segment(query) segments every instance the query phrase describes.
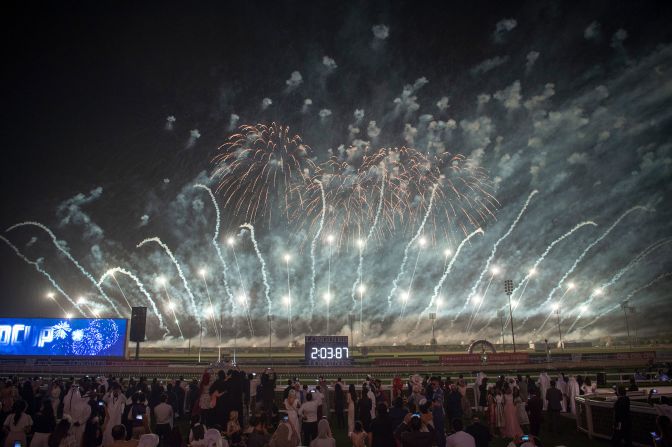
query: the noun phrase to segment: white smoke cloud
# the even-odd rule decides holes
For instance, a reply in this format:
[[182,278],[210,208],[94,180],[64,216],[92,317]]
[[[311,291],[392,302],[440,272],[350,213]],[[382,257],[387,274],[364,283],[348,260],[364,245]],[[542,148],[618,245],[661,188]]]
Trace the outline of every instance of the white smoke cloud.
[[174,124],[176,120],[175,116],[171,115],[166,118],[165,129],[169,131],[172,131],[174,127]]
[[140,226],[145,226],[147,225],[149,220],[149,216],[146,214],[145,214],[141,216],[140,221]]
[[404,127],[403,136],[405,141],[410,145],[414,145],[416,136],[417,136],[418,130],[410,124],[406,123]]
[[322,59],[322,64],[330,71],[334,70],[338,67],[334,59],[330,57],[325,55]]
[[290,76],[290,78],[285,81],[286,84],[289,90],[292,90],[298,87],[303,81],[302,75],[301,75],[299,71],[293,71]]
[[318,114],[321,119],[325,119],[333,114],[331,110],[324,108],[326,109],[321,109]]
[[443,112],[449,108],[449,97],[445,96],[443,96],[436,104],[437,108],[441,111]]
[[490,94],[482,93],[477,96],[477,105],[478,107],[482,107],[483,105],[488,103],[491,99],[491,95]]
[[28,248],[34,245],[37,241],[38,240],[37,237],[33,236],[25,245],[26,248]]
[[588,25],[584,31],[584,38],[587,40],[595,40],[600,37],[601,30],[601,26],[599,22],[595,21],[594,21]]
[[574,152],[567,158],[567,162],[571,165],[575,165],[579,164],[586,165],[588,162],[588,154],[584,152]]
[[365,112],[364,109],[356,109],[353,114],[354,118],[355,118],[356,122],[360,122],[363,118],[365,116]]
[[374,139],[379,136],[381,132],[381,128],[377,127],[376,122],[377,121],[370,121],[367,127],[367,134],[369,138]]
[[262,110],[264,110],[268,108],[269,106],[273,104],[273,102],[270,98],[266,97],[262,99]]
[[503,42],[506,34],[514,29],[517,25],[517,21],[514,19],[503,19],[497,22],[495,30],[493,36],[494,41],[499,43]]
[[526,68],[526,73],[529,73],[538,59],[540,55],[541,54],[537,51],[530,51],[526,56],[526,61],[527,61],[525,66]]
[[375,38],[375,39],[384,40],[388,38],[389,34],[389,27],[385,25],[381,24],[377,25],[372,26],[372,32]]
[[497,56],[493,58],[487,59],[477,65],[470,70],[470,73],[475,76],[486,73],[491,70],[508,62],[510,56],[507,55],[503,56]]
[[313,103],[312,99],[308,98],[306,98],[303,103],[301,111],[304,114],[308,112],[310,108]]
[[483,148],[491,143],[491,137],[495,130],[495,126],[490,117],[485,116],[481,116],[473,120],[460,120],[460,126],[464,134],[467,141],[471,143],[472,147]]
[[623,48],[623,42],[627,39],[628,35],[627,31],[625,29],[621,28],[620,27],[613,35],[611,41],[611,47],[618,49]]
[[196,142],[201,136],[200,131],[197,129],[191,129],[189,133],[190,135],[188,140],[186,144],[186,148],[190,148],[194,146]]
[[235,114],[236,113],[231,113],[230,115],[228,127],[228,130],[231,131],[235,129],[240,118],[239,115]]
[[547,83],[544,88],[544,90],[541,95],[536,95],[524,102],[524,107],[529,110],[533,110],[541,105],[551,97],[555,94],[554,83]]
[[520,82],[516,79],[511,85],[504,89],[496,92],[493,96],[496,99],[500,101],[507,110],[512,111],[520,108],[522,96],[520,92],[521,88]]
[[89,192],[89,196],[80,193],[60,204],[57,208],[57,215],[60,220],[59,225],[62,227],[69,225],[83,226],[83,231],[82,235],[84,239],[97,240],[101,239],[104,235],[102,228],[93,222],[88,214],[82,210],[82,207],[91,203],[97,200],[102,196],[103,188],[97,187]]

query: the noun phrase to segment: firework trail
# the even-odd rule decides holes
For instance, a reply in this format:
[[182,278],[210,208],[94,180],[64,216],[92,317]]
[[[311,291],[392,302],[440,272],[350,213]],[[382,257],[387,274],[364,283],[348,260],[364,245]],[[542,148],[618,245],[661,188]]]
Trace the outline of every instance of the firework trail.
[[[471,299],[476,293],[482,281],[484,276],[489,269],[497,251],[499,244],[510,235],[522,217],[534,195],[538,194],[538,190],[533,190],[529,195],[518,214],[505,234],[498,239],[493,246],[490,255],[487,260],[485,266],[481,272],[476,282],[473,286],[462,308],[452,320],[453,324],[458,319],[460,315],[466,308]],[[490,281],[492,281],[491,277]]]
[[5,231],[8,232],[19,227],[26,226],[35,226],[45,231],[50,237],[55,247],[67,257],[80,271],[87,278],[95,285],[101,295],[110,305],[119,318],[122,318],[122,315],[113,301],[108,297],[89,272],[82,267],[78,262],[69,252],[61,246],[53,232],[48,227],[38,222],[28,221],[13,225]]
[[252,242],[257,256],[261,265],[262,278],[263,280],[265,291],[265,296],[267,303],[267,315],[271,315],[272,306],[272,302],[270,296],[270,287],[267,276],[266,265],[265,261],[260,250],[256,239],[253,225],[249,223],[246,223],[242,225],[241,224],[240,228],[249,230]]
[[[664,279],[672,276],[672,272],[667,272],[660,275],[652,280],[646,284],[637,288],[628,294],[623,301],[624,302],[629,301],[633,296],[641,291],[650,287],[654,285]],[[618,303],[620,304],[615,305],[604,311],[598,315],[591,321],[585,325],[579,329],[584,329],[589,326],[595,323],[603,316],[611,312],[620,308],[622,304]],[[567,332],[568,335],[571,328]],[[573,324],[572,328],[575,326]]]
[[405,272],[405,267],[408,257],[408,253],[410,248],[420,236],[431,212],[436,191],[437,191],[437,185],[433,186],[427,210],[423,219],[417,231],[414,236],[405,247],[404,254],[398,275],[393,281],[393,286],[387,298],[388,304],[388,311],[391,309],[393,296],[398,287],[398,283],[401,277]]
[[383,171],[381,183],[380,197],[372,226],[370,228],[364,243],[364,247],[360,247],[359,256],[359,260],[357,272],[357,280],[353,283],[351,296],[353,303],[353,309],[356,304],[356,300],[355,296],[358,285],[362,283],[363,269],[363,248],[366,248],[375,231],[379,221],[383,207],[385,188],[385,172]]
[[467,334],[467,339],[471,330],[482,305],[485,301],[486,297],[495,275],[494,271],[490,277],[487,284],[485,289],[475,310],[472,314],[469,320],[466,330]]
[[446,268],[442,276],[437,284],[434,288],[434,290],[429,302],[428,306],[418,315],[418,319],[414,330],[417,330],[421,321],[422,316],[428,312],[432,307],[442,287],[444,282],[451,271],[456,259],[457,259],[462,248],[472,237],[478,234],[484,234],[483,230],[479,228],[474,231],[465,237],[462,241],[458,246],[456,250],[454,255]]
[[[315,305],[315,279],[316,275],[315,258],[315,253],[318,239],[323,229],[324,225],[326,210],[326,198],[322,182],[318,180],[313,180],[319,186],[321,195],[322,207],[321,216],[319,226],[312,240],[310,249],[311,265],[311,285],[309,297],[310,301],[310,318],[312,321]],[[270,301],[269,303],[269,310],[270,308]]]
[[218,242],[220,225],[220,210],[215,197],[212,191],[208,186],[201,184],[195,184],[194,187],[197,188],[204,189],[209,195],[216,212],[216,220],[215,231],[213,236],[212,243],[216,251],[219,260],[223,269],[223,281],[226,293],[229,298],[229,302],[233,309],[233,302],[234,298],[228,282],[228,266],[225,261]]
[[[614,275],[608,282],[601,285],[598,289],[602,294],[605,289],[614,284],[619,279],[629,270],[635,266],[650,253],[670,242],[670,240],[664,240],[655,243],[641,252],[634,258],[623,268]],[[578,315],[567,331],[571,331],[576,326],[582,315]],[[584,305],[588,305],[592,303],[597,293],[594,291]]]
[[85,316],[83,312],[73,299],[69,296],[51,276],[50,274],[41,268],[38,262],[32,261],[22,254],[17,247],[12,244],[9,240],[4,237],[0,235],[0,239],[6,243],[10,248],[12,248],[18,257],[28,264],[33,266],[35,270],[44,275],[56,290],[66,298],[79,313],[83,316]]
[[[608,282],[601,284],[598,290],[603,291],[615,283],[626,273],[638,264],[647,256],[656,250],[671,242],[672,242],[672,238],[667,238],[656,242],[645,249],[636,256],[624,267],[615,274],[612,277]],[[588,305],[592,303],[596,295],[593,291],[589,297],[588,301],[584,304]],[[548,317],[537,330],[541,331],[550,317]],[[566,290],[558,301],[559,305],[564,296],[565,296],[567,292]],[[574,327],[578,321],[578,319],[571,325],[570,329]]]
[[[238,274],[241,289],[243,292],[243,308],[245,312],[247,320],[249,332],[252,337],[254,336],[254,330],[249,312],[246,304],[247,302],[247,294],[245,284],[243,280],[242,273],[238,261],[232,237],[231,239],[230,237],[228,242],[231,247],[234,260]],[[235,316],[233,319],[234,325],[236,324]],[[235,309],[232,306],[232,316]]]
[[[529,281],[530,277],[535,274],[537,266],[546,258],[548,254],[553,248],[556,245],[584,226],[598,226],[594,221],[585,221],[578,224],[568,231],[550,243],[540,257],[535,262],[522,281]],[[513,308],[514,312],[521,303],[523,298],[522,292]],[[504,329],[507,328],[511,318],[508,318],[504,325]],[[529,317],[524,319],[520,326],[522,328]],[[513,290],[512,295],[513,297],[520,285]]]
[[[544,302],[541,306],[547,305],[551,301],[553,296],[562,286],[562,285],[569,275],[571,275],[578,265],[592,248],[600,242],[628,215],[633,212],[638,210],[647,211],[654,211],[644,206],[636,206],[627,210],[617,218],[607,230],[599,237],[589,244],[574,262],[570,268],[561,278],[556,285],[551,291]],[[526,317],[522,323],[521,328],[529,318],[530,317]]]
[[119,283],[114,275],[112,275],[112,277],[114,281],[122,295],[130,310],[132,311],[132,306],[129,301]]
[[[539,328],[537,328],[535,332],[539,333],[542,331],[546,324],[550,319],[556,311],[555,310],[551,310],[545,319],[542,323]],[[564,298],[570,290],[570,287],[567,287],[563,293],[557,301],[557,306],[559,307],[562,303]]]
[[166,253],[174,264],[186,290],[191,303],[193,313],[196,317],[200,325],[201,323],[201,312],[197,308],[194,296],[185,277],[181,267],[179,263],[168,246],[158,237],[154,237],[145,239],[138,244],[137,244],[136,248],[139,248],[148,243],[153,242],[159,245]]
[[157,307],[155,302],[142,283],[136,275],[129,271],[120,267],[115,267],[108,270],[102,275],[98,281],[98,285],[101,286],[106,278],[110,276],[118,283],[115,276],[115,273],[120,273],[127,276],[133,280],[138,288],[147,299],[151,306],[154,313],[158,319],[160,328],[164,330],[167,335],[168,329],[164,323],[163,316]]

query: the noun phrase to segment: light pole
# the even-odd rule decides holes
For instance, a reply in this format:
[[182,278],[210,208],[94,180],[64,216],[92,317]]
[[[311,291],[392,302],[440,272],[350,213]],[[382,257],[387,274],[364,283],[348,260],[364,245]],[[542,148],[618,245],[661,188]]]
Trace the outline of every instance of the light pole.
[[267,317],[268,322],[269,338],[269,359],[273,358],[272,357],[272,327],[273,315],[269,314]]
[[429,318],[431,321],[432,337],[430,343],[434,348],[434,352],[436,350],[436,346],[437,342],[435,336],[435,324],[436,316],[437,316],[435,312],[431,312],[433,313],[429,313]]
[[514,354],[516,351],[515,338],[514,323],[512,315],[511,297],[513,290],[513,281],[509,279],[510,280],[505,280],[505,292],[508,296],[510,315],[511,326],[512,336],[513,348]]
[[633,349],[632,338],[631,340],[629,325],[628,316],[628,312],[633,313],[634,313],[634,307],[629,305],[628,302],[629,301],[625,301],[621,304],[621,308],[623,309],[625,319],[627,334],[629,345],[631,350]]
[[559,346],[563,351],[564,349],[564,345],[562,339],[561,325],[560,312],[560,307],[558,303],[553,304],[553,311],[556,313],[557,317],[557,324],[559,336]]
[[350,337],[351,349],[353,345],[354,347],[353,328],[355,319],[355,315],[351,313],[348,315],[350,330]]
[[502,350],[505,352],[504,330],[504,316],[505,314],[503,310],[499,310],[497,314],[497,315],[500,319],[501,327],[500,336],[501,334],[502,344]]
[[289,332],[290,342],[290,346],[293,347],[294,343],[292,327],[291,321],[292,317],[292,308],[290,276],[289,263],[291,256],[285,253],[284,258],[286,264],[287,280],[287,286],[288,290],[287,294],[288,312]]

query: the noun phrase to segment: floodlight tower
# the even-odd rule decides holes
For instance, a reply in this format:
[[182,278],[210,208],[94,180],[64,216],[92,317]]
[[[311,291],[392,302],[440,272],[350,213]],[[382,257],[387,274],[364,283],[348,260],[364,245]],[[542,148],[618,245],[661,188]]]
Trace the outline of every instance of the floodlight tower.
[[513,290],[513,281],[509,279],[504,281],[505,292],[508,296],[510,315],[511,326],[512,336],[513,348],[514,354],[516,351],[515,338],[514,323],[512,315],[511,297]]

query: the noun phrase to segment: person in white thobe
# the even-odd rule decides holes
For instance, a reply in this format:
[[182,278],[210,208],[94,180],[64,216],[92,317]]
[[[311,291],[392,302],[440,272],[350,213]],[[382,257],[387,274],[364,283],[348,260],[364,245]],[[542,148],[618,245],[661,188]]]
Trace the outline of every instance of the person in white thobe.
[[488,377],[482,372],[478,372],[476,376],[475,385],[474,390],[476,407],[480,410],[479,406],[480,398],[480,385],[482,384],[483,378]]
[[568,392],[567,394],[568,388],[567,383],[563,375],[559,375],[556,381],[557,383],[557,388],[562,392],[563,398],[561,402],[561,411],[563,412],[567,412],[567,398]]
[[580,394],[578,382],[576,380],[574,376],[570,376],[567,386],[567,392],[569,400],[569,409],[572,414],[576,414],[576,404],[574,398]]
[[546,399],[546,392],[550,387],[550,379],[546,372],[541,372],[539,379],[539,386],[541,394],[543,401],[543,410],[546,411],[547,409],[548,402]]
[[117,386],[109,393],[105,395],[104,399],[103,399],[106,405],[106,413],[103,434],[103,446],[107,446],[113,444],[114,440],[112,436],[112,428],[117,425],[122,425],[122,419],[127,399],[120,391]]
[[72,420],[71,432],[75,438],[77,445],[81,445],[82,438],[86,423],[91,413],[91,408],[87,401],[89,400],[86,396],[82,397],[79,390],[79,386],[73,384],[70,388],[64,399],[64,404],[63,415],[69,415]]

